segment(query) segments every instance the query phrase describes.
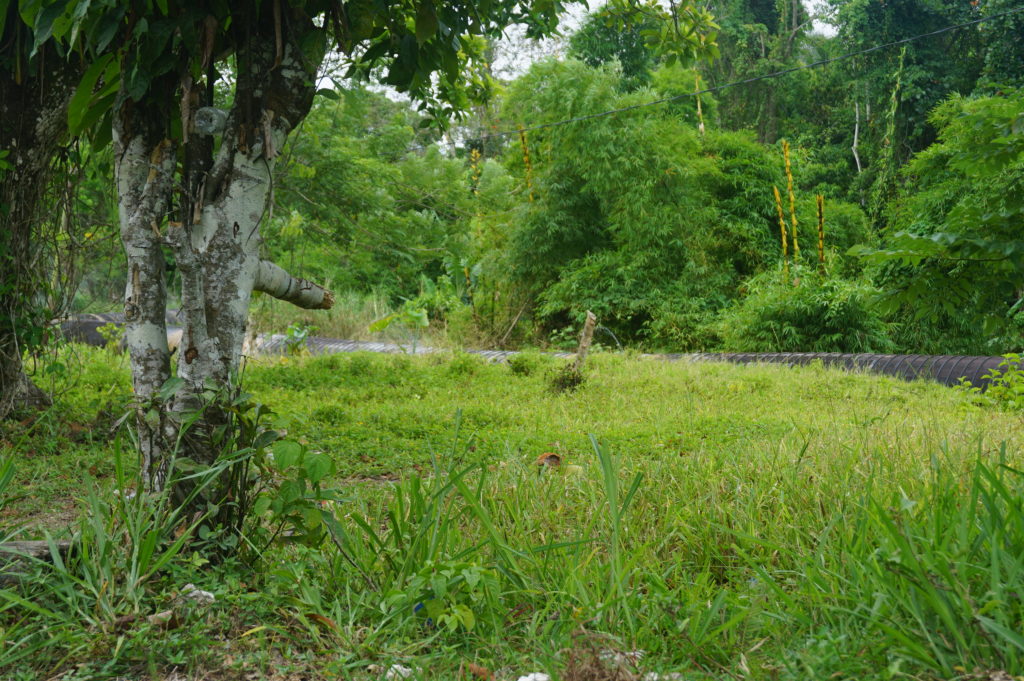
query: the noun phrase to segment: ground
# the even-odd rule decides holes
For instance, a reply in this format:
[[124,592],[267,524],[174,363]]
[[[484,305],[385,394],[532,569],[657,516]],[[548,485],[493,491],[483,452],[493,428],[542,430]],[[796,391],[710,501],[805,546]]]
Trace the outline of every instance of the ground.
[[[3,436],[18,465],[2,520],[8,527],[27,522],[29,535],[74,531],[96,550],[63,572],[40,567],[37,582],[0,592],[1,660],[20,678],[169,678],[377,678],[393,664],[405,664],[421,678],[460,678],[472,663],[508,679],[539,670],[573,681],[638,678],[648,672],[683,674],[683,678],[992,678],[998,672],[1021,673],[1022,617],[1024,522],[1019,504],[1020,416],[982,404],[954,388],[823,369],[671,363],[611,353],[592,356],[583,385],[568,394],[550,389],[558,361],[529,353],[511,365],[488,365],[467,354],[420,358],[363,354],[250,361],[243,379],[254,400],[275,408],[263,422],[285,433],[309,461],[324,453],[334,465],[320,487],[338,492],[312,514],[337,519],[326,543],[294,540],[212,566],[200,554],[205,539],[190,538],[156,567],[110,545],[144,546],[145,508],[106,502],[117,477],[131,473],[131,447],[120,424],[129,389],[124,359],[102,350],[78,349],[82,362],[63,373],[55,410],[8,427]],[[637,665],[615,670],[586,656],[596,653],[644,651]],[[180,605],[186,581],[215,593],[217,603],[205,609]],[[174,611],[175,627],[148,623],[147,616]]]

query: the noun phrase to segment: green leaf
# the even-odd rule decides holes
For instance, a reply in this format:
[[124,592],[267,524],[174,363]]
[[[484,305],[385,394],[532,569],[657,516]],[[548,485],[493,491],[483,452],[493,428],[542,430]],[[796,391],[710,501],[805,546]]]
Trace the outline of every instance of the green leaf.
[[473,631],[476,622],[474,613],[466,606],[461,604],[456,606],[456,610],[463,625],[467,631]]
[[312,505],[302,509],[301,514],[304,528],[308,531],[314,530],[321,524],[323,515],[319,508]]
[[258,497],[252,508],[252,513],[256,516],[260,516],[266,512],[270,508],[271,502],[270,497],[264,494]]
[[184,379],[177,377],[171,377],[161,387],[158,392],[159,398],[163,401],[167,401],[177,393],[185,383]]
[[265,448],[276,442],[280,439],[280,433],[275,430],[266,430],[259,433],[253,442],[252,449],[260,450]]
[[124,15],[125,7],[122,3],[104,15],[100,20],[95,30],[95,48],[97,52],[101,52],[105,50],[116,34],[121,25],[121,21]]
[[35,38],[32,51],[29,56],[35,56],[41,46],[52,37],[55,22],[64,12],[68,4],[68,0],[58,0],[60,1],[46,7],[39,13],[35,26]]
[[438,27],[438,21],[433,3],[428,1],[420,3],[417,10],[416,25],[415,30],[417,43],[424,43],[436,34]]
[[302,446],[293,441],[286,440],[273,443],[272,449],[274,457],[274,465],[280,471],[284,471],[298,462],[302,453]]
[[319,452],[315,452],[308,455],[305,460],[304,465],[308,479],[313,483],[318,483],[331,473],[334,466],[334,461],[327,455]]
[[379,332],[384,330],[399,318],[399,313],[392,313],[372,323],[367,327],[370,332]]
[[405,315],[411,324],[409,325],[425,328],[429,327],[429,319],[427,311],[423,309],[416,309],[412,310],[408,310]]
[[108,54],[101,57],[87,69],[69,103],[68,108],[68,120],[69,130],[72,135],[80,135],[83,129],[83,122],[90,112],[93,93],[99,80],[113,60],[114,55]]
[[322,88],[316,91],[316,95],[332,101],[339,101],[341,98],[339,94],[333,89],[327,88]]
[[298,499],[302,496],[304,490],[304,486],[295,480],[286,480],[281,485],[278,492],[280,499],[286,504],[294,501]]

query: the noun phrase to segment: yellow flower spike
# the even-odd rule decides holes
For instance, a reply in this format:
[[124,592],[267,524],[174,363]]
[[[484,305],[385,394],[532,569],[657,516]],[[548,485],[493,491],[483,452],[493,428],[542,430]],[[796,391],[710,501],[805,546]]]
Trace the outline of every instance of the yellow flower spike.
[[789,271],[788,244],[787,231],[782,202],[780,193],[777,187],[773,185],[774,195],[779,218],[781,237],[782,250],[784,273],[785,278],[788,279]]
[[795,209],[795,197],[793,187],[793,178],[791,170],[790,157],[790,147],[787,140],[783,140],[782,142],[788,186],[789,197],[792,226],[793,250],[793,258],[795,263],[799,263],[799,249],[797,229],[797,219]]

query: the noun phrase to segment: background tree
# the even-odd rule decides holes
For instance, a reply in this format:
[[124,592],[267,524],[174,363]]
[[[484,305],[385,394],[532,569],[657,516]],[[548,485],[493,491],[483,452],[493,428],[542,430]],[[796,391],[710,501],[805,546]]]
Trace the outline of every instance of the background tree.
[[22,365],[22,353],[42,346],[46,324],[56,311],[49,297],[57,273],[52,259],[54,243],[47,232],[64,228],[67,208],[59,198],[69,185],[58,169],[67,163],[67,109],[81,73],[81,61],[65,59],[52,41],[46,39],[46,23],[54,19],[37,4],[1,0],[0,5],[0,420],[15,408],[44,405],[49,398],[29,380]]
[[998,96],[951,99],[936,109],[930,119],[939,131],[939,140],[915,156],[902,172],[908,182],[887,207],[887,228],[880,248],[859,247],[854,251],[878,266],[877,280],[886,294],[883,301],[888,309],[914,321],[900,329],[901,342],[924,352],[999,353],[1019,346],[1022,321],[1020,314],[1024,291],[1024,241],[1020,237],[1024,219],[1024,90],[1010,90]]
[[[535,297],[539,321],[549,330],[573,329],[588,308],[623,340],[657,348],[706,348],[718,342],[708,324],[738,296],[744,280],[776,265],[778,254],[778,221],[771,186],[785,183],[781,153],[758,144],[750,134],[710,130],[701,136],[686,113],[663,106],[650,106],[610,116],[536,130],[530,135],[534,200],[509,229],[507,250],[518,286]],[[568,119],[660,99],[665,93],[647,90],[621,94],[614,70],[591,68],[580,62],[548,62],[537,64],[508,90],[505,115],[514,121],[530,112],[544,112],[538,123]],[[866,237],[861,210],[830,199],[829,248],[843,251]],[[813,202],[804,200],[797,207],[803,224],[815,223]],[[519,147],[509,152],[511,166],[523,172]]]
[[[722,58],[711,65],[709,82],[713,86],[764,75],[793,66],[805,57],[803,41],[811,27],[810,15],[799,0],[780,2],[764,0],[718,0],[709,6],[722,28],[720,37]],[[723,92],[719,96],[724,105],[721,109],[722,124],[729,129],[755,129],[761,141],[771,143],[780,137],[779,122],[783,103],[790,100],[791,89],[774,80],[766,80]]]
[[629,91],[650,84],[651,74],[657,63],[654,51],[647,43],[644,33],[656,29],[656,19],[643,14],[637,14],[635,20],[624,26],[617,26],[611,8],[605,6],[588,16],[579,30],[572,35],[569,42],[569,55],[593,67],[617,61],[621,68],[623,89]]

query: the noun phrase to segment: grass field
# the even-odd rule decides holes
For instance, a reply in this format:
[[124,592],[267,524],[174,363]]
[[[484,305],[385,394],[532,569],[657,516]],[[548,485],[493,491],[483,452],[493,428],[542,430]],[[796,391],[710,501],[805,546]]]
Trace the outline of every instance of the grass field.
[[[658,678],[699,679],[1006,679],[1024,673],[1024,526],[1020,415],[978,405],[951,388],[822,369],[668,363],[609,353],[592,356],[582,388],[564,395],[548,388],[555,361],[527,354],[511,365],[488,365],[467,354],[420,358],[362,354],[250,362],[244,383],[257,400],[275,408],[267,423],[334,462],[328,484],[342,497],[320,511],[337,520],[332,542],[274,544],[254,561],[205,564],[189,541],[144,543],[145,530],[158,524],[140,502],[109,502],[117,478],[130,475],[130,441],[107,434],[123,412],[129,389],[125,360],[101,351],[80,348],[81,367],[62,376],[60,397],[53,411],[7,428],[1,441],[17,467],[2,516],[8,528],[27,524],[26,536],[76,531],[86,551],[56,568],[38,564],[32,578],[0,591],[0,677],[16,679],[56,678],[377,679],[394,663],[407,666],[417,678],[508,678],[542,671],[569,681]],[[212,607],[182,606],[179,596],[186,582],[216,594]],[[560,466],[536,465],[546,452],[559,455]],[[146,617],[173,611],[173,626]]]

